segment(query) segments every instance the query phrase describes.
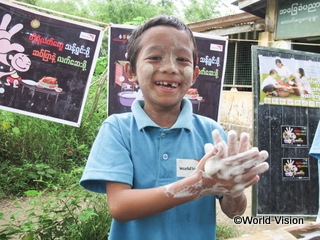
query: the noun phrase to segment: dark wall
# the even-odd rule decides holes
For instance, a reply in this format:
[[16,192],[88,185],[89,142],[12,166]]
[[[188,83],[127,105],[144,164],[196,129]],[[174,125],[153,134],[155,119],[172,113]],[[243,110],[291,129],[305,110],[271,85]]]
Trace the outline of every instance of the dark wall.
[[[320,61],[320,55],[302,52],[260,47],[252,47],[253,59],[254,91],[255,114],[254,118],[255,126],[255,146],[268,151],[269,155],[268,162],[271,168],[266,173],[262,174],[259,183],[255,185],[254,190],[253,199],[254,205],[253,214],[258,215],[304,215],[313,216],[317,214],[318,210],[318,200],[319,192],[317,159],[309,156],[309,152],[320,117],[320,107],[311,107],[289,106],[261,104],[259,101],[261,92],[260,83],[259,55],[267,56],[288,57],[296,59],[312,59],[312,61]],[[306,129],[303,144],[283,144],[283,128],[286,126],[300,126]],[[290,160],[300,162],[307,161],[307,165],[301,168],[305,173],[302,177],[287,177],[284,173],[284,163]]]

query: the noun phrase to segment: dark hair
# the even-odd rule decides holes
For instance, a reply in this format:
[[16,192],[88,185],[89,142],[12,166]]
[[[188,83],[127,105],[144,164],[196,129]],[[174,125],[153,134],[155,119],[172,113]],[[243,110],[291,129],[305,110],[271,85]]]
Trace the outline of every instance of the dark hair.
[[305,73],[303,68],[299,68],[298,71],[301,75],[301,77],[305,76]]
[[276,59],[275,62],[276,64],[279,63],[283,65],[280,59]]
[[277,71],[275,69],[271,69],[269,72],[269,75],[276,74],[277,74]]
[[131,69],[134,73],[136,70],[136,59],[139,52],[141,48],[140,44],[141,38],[144,32],[150,28],[152,27],[159,26],[170,26],[175,28],[179,30],[184,30],[189,36],[194,46],[193,56],[194,66],[195,67],[196,66],[197,50],[196,42],[193,34],[189,27],[187,26],[181,21],[177,18],[172,16],[162,15],[155,17],[148,20],[141,25],[133,31],[131,36],[130,37],[129,42],[127,46],[127,59],[130,63],[131,65]]

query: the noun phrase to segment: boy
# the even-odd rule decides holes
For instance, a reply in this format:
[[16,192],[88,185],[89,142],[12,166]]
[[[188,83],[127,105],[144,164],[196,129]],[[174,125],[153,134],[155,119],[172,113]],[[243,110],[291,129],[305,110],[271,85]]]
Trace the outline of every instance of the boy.
[[262,91],[266,93],[266,95],[271,96],[277,96],[276,90],[276,86],[280,86],[277,81],[276,78],[278,73],[277,72],[275,69],[271,69],[269,73],[269,76],[263,80],[263,82],[261,86]]
[[[246,152],[249,142],[247,134],[242,136],[239,150],[236,145],[237,139],[235,133],[229,134],[229,145],[225,143],[227,137],[221,126],[211,119],[193,114],[191,102],[183,97],[196,80],[199,70],[196,64],[196,44],[191,30],[176,18],[167,16],[159,16],[146,22],[133,32],[130,39],[127,56],[128,62],[125,66],[126,75],[138,84],[143,93],[144,100],[137,100],[132,104],[132,113],[115,114],[108,117],[101,128],[93,146],[80,184],[86,188],[95,192],[106,193],[110,212],[114,219],[111,227],[109,239],[125,240],[146,239],[160,240],[167,239],[215,239],[215,197],[219,197],[222,209],[230,218],[243,213],[246,207],[246,199],[243,193],[244,188],[250,186],[259,180],[259,175],[268,169],[268,164],[263,162],[268,156],[266,152],[259,152],[256,148]],[[185,178],[178,173],[181,166],[191,166],[195,159],[201,159],[194,172]],[[216,145],[206,144],[213,141],[212,136]]]

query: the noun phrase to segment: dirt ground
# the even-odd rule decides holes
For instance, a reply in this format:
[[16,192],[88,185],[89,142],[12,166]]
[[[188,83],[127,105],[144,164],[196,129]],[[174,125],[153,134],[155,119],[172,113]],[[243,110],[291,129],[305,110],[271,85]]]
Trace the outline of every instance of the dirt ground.
[[[274,230],[284,228],[292,226],[291,225],[283,224],[277,224],[274,220],[269,223],[263,224],[257,224],[253,225],[249,224],[235,224],[232,219],[229,219],[221,210],[219,204],[217,204],[217,223],[228,225],[235,226],[238,231],[241,235],[249,235],[254,233],[261,232],[267,230]],[[252,216],[252,187],[245,189],[245,193],[248,201],[247,208],[243,216]],[[308,224],[314,221],[311,219],[307,219],[309,220],[304,219],[304,224]]]
[[[280,229],[286,227],[290,227],[290,225],[277,224],[275,221],[271,221],[270,224],[258,224],[254,225],[248,224],[235,224],[232,219],[229,219],[221,210],[219,204],[217,204],[217,223],[220,224],[234,226],[238,231],[242,235],[248,235],[266,230],[273,230]],[[10,216],[10,213],[18,210],[16,206],[12,200],[0,200],[0,212],[4,213],[4,218]],[[252,203],[251,188],[245,189],[245,192],[248,200],[247,209],[243,216],[251,216]],[[29,201],[32,198],[21,198],[14,200],[21,203],[22,209],[26,210],[31,207],[27,205]],[[312,222],[312,218],[311,220],[305,220],[304,223],[305,224]],[[0,226],[6,222],[0,219]],[[1,226],[0,229],[1,231]]]

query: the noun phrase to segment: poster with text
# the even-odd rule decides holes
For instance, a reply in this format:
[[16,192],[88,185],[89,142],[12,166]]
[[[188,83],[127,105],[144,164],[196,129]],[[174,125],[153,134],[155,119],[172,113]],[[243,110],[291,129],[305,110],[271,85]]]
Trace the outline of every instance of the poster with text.
[[283,176],[283,180],[308,180],[310,179],[309,172],[309,159],[307,158],[282,158]]
[[309,56],[296,56],[292,53],[292,57],[288,58],[288,53],[286,57],[276,56],[264,56],[262,55],[258,56],[259,60],[260,76],[260,104],[267,104],[289,106],[311,107],[316,108],[320,108],[320,59],[307,58]]
[[282,147],[287,147],[292,148],[297,147],[308,147],[308,131],[306,126],[298,126],[286,125],[282,125],[281,128],[282,135],[281,136],[282,140],[281,143]]
[[[197,64],[200,69],[200,74],[195,84],[190,88],[185,97],[191,101],[194,113],[200,114],[211,118],[218,121],[218,116],[221,92],[222,91],[225,68],[227,48],[227,38],[211,35],[194,33],[198,50]],[[108,114],[127,112],[131,111],[132,102],[136,99],[142,99],[143,95],[138,86],[127,77],[124,71],[124,64],[126,60],[126,46],[134,27],[122,25],[112,25],[109,29],[109,83],[108,106]]]
[[102,28],[42,13],[17,5],[0,1],[0,109],[27,115],[74,126],[79,126],[90,82],[94,69],[96,59],[98,55],[102,37]]

